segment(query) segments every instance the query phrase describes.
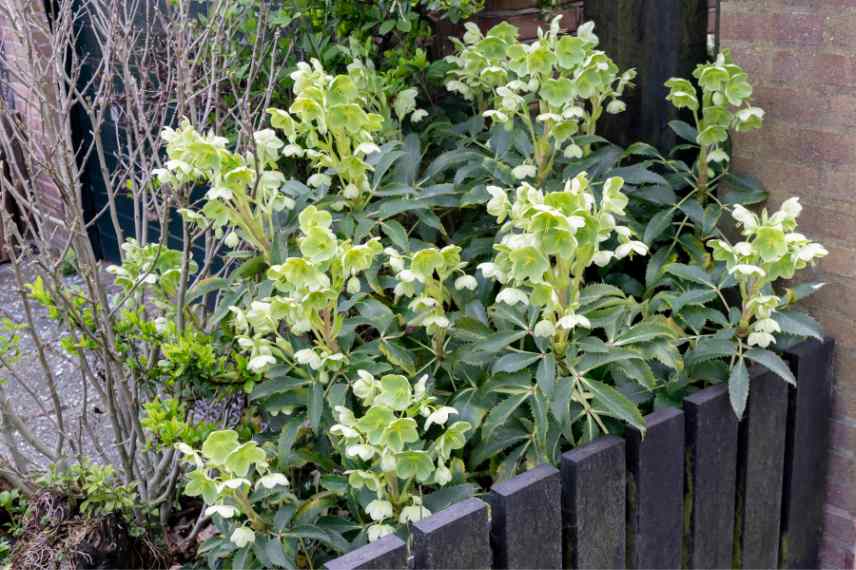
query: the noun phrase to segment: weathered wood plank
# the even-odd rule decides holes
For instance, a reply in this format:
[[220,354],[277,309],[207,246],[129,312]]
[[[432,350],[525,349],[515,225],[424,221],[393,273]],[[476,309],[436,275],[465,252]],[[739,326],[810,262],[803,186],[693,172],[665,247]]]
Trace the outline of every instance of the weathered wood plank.
[[493,567],[503,569],[562,569],[562,550],[561,483],[559,471],[550,465],[541,465],[507,481],[493,485],[487,500],[491,507],[491,542],[493,549]]
[[730,567],[732,559],[737,461],[738,421],[730,405],[727,384],[707,388],[689,396],[683,401],[686,423],[684,553],[683,567],[693,569]]
[[647,430],[644,435],[636,428],[628,428],[627,435],[628,505],[628,555],[627,568],[677,568],[681,566],[683,518],[684,450],[685,433],[684,416],[683,411],[673,408],[665,408],[654,412],[645,417]]
[[636,88],[626,92],[627,112],[603,118],[597,133],[622,146],[640,140],[651,143],[665,152],[675,144],[675,137],[667,123],[679,116],[665,98],[667,91],[663,83],[674,76],[689,78],[696,65],[706,61],[708,0],[586,0],[584,4],[584,20],[593,20],[596,25],[595,31],[601,40],[599,48],[605,51],[622,69],[637,68]]
[[350,552],[342,556],[327,562],[324,567],[328,570],[369,570],[400,569],[407,568],[408,553],[405,542],[395,535],[387,535],[381,539]]
[[490,544],[490,525],[488,504],[478,499],[473,498],[458,503],[423,520],[412,524],[414,569],[489,569],[492,565],[492,554]]
[[750,371],[750,392],[746,412],[739,429],[737,492],[735,534],[732,568],[778,568],[778,559],[787,414],[788,410],[788,386],[786,382],[774,374],[761,367],[752,367]]
[[591,443],[562,455],[561,462],[563,524],[565,567],[582,569],[591,568],[611,569],[625,567],[626,465],[624,440],[613,436],[605,436]]
[[785,356],[797,378],[797,386],[789,390],[788,425],[783,486],[782,535],[780,541],[780,565],[786,568],[817,568],[823,521],[824,486],[826,481],[829,440],[829,418],[831,414],[832,360],[835,341],[827,337],[823,342],[807,340],[786,351]]

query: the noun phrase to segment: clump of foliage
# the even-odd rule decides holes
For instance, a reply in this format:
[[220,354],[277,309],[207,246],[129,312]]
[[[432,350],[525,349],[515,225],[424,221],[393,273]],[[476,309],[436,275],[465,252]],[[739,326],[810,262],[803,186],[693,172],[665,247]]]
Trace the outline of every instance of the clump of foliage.
[[[793,305],[817,286],[780,287],[827,252],[797,230],[798,202],[790,199],[775,213],[748,211],[766,196],[757,181],[730,172],[728,134],[760,127],[764,112],[752,105],[749,78],[725,53],[695,70],[694,79],[670,79],[668,100],[694,120],[670,125],[686,143],[665,154],[641,141],[623,150],[596,134],[602,114],[624,112],[623,92],[632,86],[634,70],[622,71],[601,51],[591,23],[574,35],[560,34],[558,19],[530,45],[506,22],[484,33],[471,24],[445,64],[448,106],[472,111],[457,124],[422,103],[424,94],[354,41],[343,67],[317,46],[290,70],[289,80],[254,132],[235,138],[186,120],[161,132],[167,158],[147,190],[166,199],[182,231],[180,246],[127,239],[115,275],[115,360],[145,388],[145,403],[130,427],[145,433],[147,451],[162,453],[184,495],[201,499],[205,506],[191,538],[206,524],[212,529],[198,553],[210,567],[316,567],[333,557],[390,533],[406,534],[411,523],[539,463],[558,463],[561,452],[630,426],[645,432],[645,414],[708,385],[727,382],[736,414],[743,415],[750,385],[747,362],[760,363],[792,383],[793,377],[775,349],[798,338],[821,335],[815,322]],[[61,476],[81,489],[88,512],[169,511],[169,501],[152,499],[146,481],[116,485],[111,472],[88,464]],[[473,2],[398,2],[394,24],[370,11],[368,29],[407,34],[417,7],[464,17],[479,6]],[[92,314],[100,309],[77,292],[54,293],[38,280],[29,291],[59,320],[75,302]],[[197,400],[217,398],[240,403],[241,421],[200,422],[190,413]],[[93,320],[77,317],[71,350],[85,351],[97,333]],[[357,30],[362,15],[332,11],[342,31]],[[308,1],[303,22],[311,31],[327,16]],[[193,251],[201,246],[218,253],[200,264]],[[734,218],[741,241],[733,241],[724,217]],[[142,508],[135,503],[135,483],[149,498]],[[216,258],[225,268],[214,277],[206,273]],[[11,341],[0,354],[15,352]]]

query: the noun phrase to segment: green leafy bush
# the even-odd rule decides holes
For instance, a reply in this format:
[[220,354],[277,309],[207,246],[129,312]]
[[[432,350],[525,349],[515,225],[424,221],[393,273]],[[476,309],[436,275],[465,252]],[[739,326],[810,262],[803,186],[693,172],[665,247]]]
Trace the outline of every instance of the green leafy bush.
[[[817,286],[780,286],[827,252],[797,230],[798,202],[792,198],[773,214],[746,210],[766,197],[758,182],[730,172],[729,133],[760,127],[764,112],[753,106],[747,74],[723,54],[687,79],[670,79],[668,100],[694,120],[670,125],[684,142],[665,154],[641,141],[623,150],[596,134],[601,116],[626,110],[621,98],[636,72],[620,70],[598,47],[592,24],[583,25],[576,36],[560,34],[557,20],[531,44],[522,43],[514,26],[504,23],[483,34],[472,24],[446,64],[447,107],[472,111],[453,124],[455,114],[420,108],[423,94],[352,46],[344,70],[316,56],[294,66],[286,94],[268,110],[270,124],[238,143],[185,121],[162,132],[169,158],[153,186],[177,205],[184,237],[180,250],[128,240],[124,264],[111,268],[125,303],[117,334],[123,364],[142,371],[151,393],[140,421],[155,446],[181,451],[184,494],[201,499],[215,532],[199,551],[211,567],[317,567],[329,558],[390,533],[406,534],[408,525],[489,484],[545,462],[556,464],[562,451],[631,426],[645,430],[643,415],[710,384],[728,382],[735,413],[742,416],[750,386],[747,364],[760,363],[792,383],[793,377],[775,349],[802,337],[821,335],[815,321],[792,306]],[[197,399],[240,394],[246,398],[239,425],[194,424],[187,413]],[[201,243],[220,245],[224,272],[201,280],[191,251]],[[130,488],[111,496],[97,473],[89,491],[93,505],[125,509]],[[31,294],[62,319],[62,306],[37,281]],[[475,9],[475,3],[440,3],[450,14]],[[741,235],[737,242],[724,218],[731,217]]]

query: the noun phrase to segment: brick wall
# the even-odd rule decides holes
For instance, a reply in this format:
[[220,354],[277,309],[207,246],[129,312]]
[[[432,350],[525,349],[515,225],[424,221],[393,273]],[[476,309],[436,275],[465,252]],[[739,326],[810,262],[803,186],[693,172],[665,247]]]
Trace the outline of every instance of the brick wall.
[[[22,42],[24,21],[21,17],[14,24],[9,16],[13,14],[23,14],[22,10],[31,10],[35,17],[44,18],[43,3],[30,0],[0,0],[0,63],[4,68],[0,79],[3,83],[1,92],[5,97],[9,112],[13,112],[25,125],[28,138],[35,141],[45,141],[37,144],[47,151],[51,146],[47,127],[42,120],[43,109],[35,103],[38,99],[33,87],[44,78],[43,70],[38,71],[30,64],[42,55],[43,51],[51,49],[47,44],[36,44],[29,46]],[[34,185],[38,192],[41,207],[59,222],[62,217],[62,207],[59,192],[50,179],[45,176],[40,176]]]
[[834,412],[831,420],[832,444],[826,499],[822,564],[830,568],[856,568],[856,379],[856,215],[856,25],[856,0],[722,0],[721,45],[732,50],[738,63],[746,67],[755,84],[757,104],[767,111],[765,128],[739,137],[735,146],[735,168],[759,176],[771,192],[771,206],[776,207],[791,194],[799,196],[805,208],[801,220],[804,233],[823,242],[831,252],[812,277],[828,284],[810,303],[810,310],[838,342],[834,394]]

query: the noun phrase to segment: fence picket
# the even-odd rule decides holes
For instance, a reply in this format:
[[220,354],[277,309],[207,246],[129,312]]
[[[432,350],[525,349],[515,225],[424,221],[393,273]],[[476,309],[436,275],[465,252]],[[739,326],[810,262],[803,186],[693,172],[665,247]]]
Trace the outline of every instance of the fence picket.
[[395,535],[388,535],[376,541],[330,561],[325,564],[326,570],[378,570],[396,568],[407,568],[407,562],[408,556],[406,543]]
[[807,340],[786,351],[786,355],[797,378],[797,386],[789,390],[789,410],[786,455],[780,548],[781,566],[785,568],[818,568],[818,554],[823,524],[823,506],[829,442],[829,423],[825,420],[831,416],[831,362],[835,341],[827,337],[823,342]]
[[493,567],[503,569],[524,569],[529,568],[562,569],[561,524],[561,484],[559,471],[550,465],[541,465],[507,481],[493,485],[487,500],[491,507],[491,542],[493,549]]
[[413,524],[413,537],[414,567],[418,569],[490,569],[492,564],[492,554],[490,544],[490,525],[488,505],[479,499],[472,498],[458,503],[423,520]]
[[637,429],[627,428],[628,505],[628,568],[677,568],[681,566],[683,517],[684,449],[685,428],[683,412],[673,408],[666,408],[654,412],[645,417],[647,429],[644,435]]
[[736,568],[777,568],[779,544],[788,396],[788,385],[780,377],[760,367],[750,369],[750,391],[746,414],[740,424],[739,432],[736,518],[734,548],[732,566]]
[[730,567],[732,561],[738,430],[738,422],[730,404],[727,384],[707,388],[687,397],[684,403],[686,423],[685,490],[684,567],[693,569]]
[[565,547],[564,554],[565,567],[581,569],[592,568],[612,569],[625,567],[625,517],[626,469],[624,440],[613,436],[606,436],[586,445],[563,454],[561,460],[563,534]]

